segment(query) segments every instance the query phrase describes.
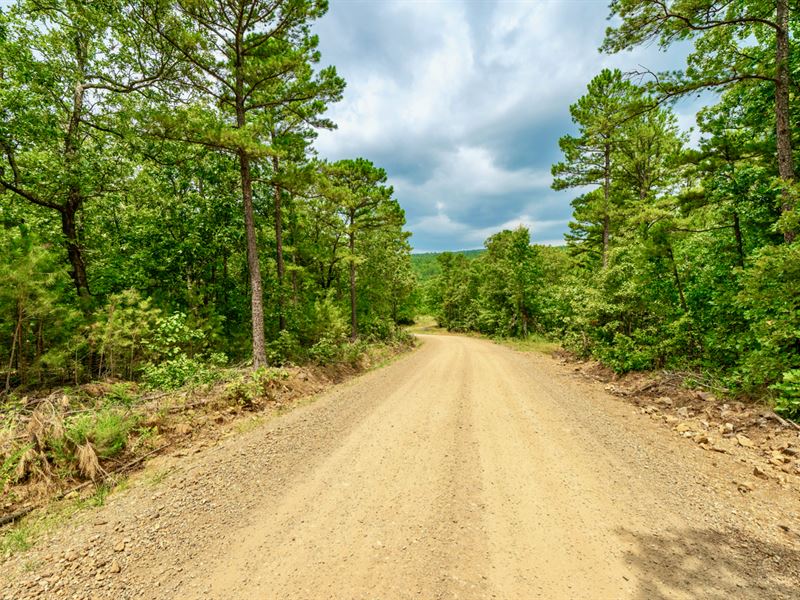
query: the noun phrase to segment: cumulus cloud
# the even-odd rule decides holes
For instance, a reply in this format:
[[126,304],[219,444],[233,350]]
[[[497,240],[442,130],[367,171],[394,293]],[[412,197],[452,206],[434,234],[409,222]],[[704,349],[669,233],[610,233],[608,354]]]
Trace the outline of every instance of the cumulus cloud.
[[[652,48],[610,57],[597,53],[606,25],[607,6],[601,2],[415,2],[388,0],[380,2],[333,2],[329,13],[317,24],[324,64],[334,64],[348,82],[345,98],[329,112],[339,129],[321,133],[316,145],[321,155],[330,159],[364,156],[385,168],[406,213],[414,247],[420,251],[479,247],[489,234],[521,224],[529,227],[536,243],[561,243],[570,215],[570,202],[575,193],[550,191],[550,165],[559,159],[558,138],[573,130],[568,111],[593,76],[605,66],[630,70],[642,63],[653,69],[674,68],[682,63],[683,55],[665,55]],[[692,107],[679,116],[683,125],[693,121]]]

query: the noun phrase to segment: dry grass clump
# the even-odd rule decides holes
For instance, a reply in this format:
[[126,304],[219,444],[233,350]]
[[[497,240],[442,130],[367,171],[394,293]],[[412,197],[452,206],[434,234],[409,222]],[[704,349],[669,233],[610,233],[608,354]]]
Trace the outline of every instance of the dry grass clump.
[[97,480],[98,475],[107,475],[101,466],[96,452],[91,442],[87,442],[77,447],[76,456],[78,469],[82,476],[93,481]]
[[124,408],[115,406],[98,406],[94,409],[71,411],[69,400],[54,401],[49,398],[38,402],[28,417],[20,412],[15,423],[2,430],[0,441],[0,481],[4,489],[10,484],[26,482],[48,489],[59,480],[82,479],[96,481],[105,477],[106,473],[102,466],[102,461],[122,454],[129,448],[130,435],[134,434],[141,419]]

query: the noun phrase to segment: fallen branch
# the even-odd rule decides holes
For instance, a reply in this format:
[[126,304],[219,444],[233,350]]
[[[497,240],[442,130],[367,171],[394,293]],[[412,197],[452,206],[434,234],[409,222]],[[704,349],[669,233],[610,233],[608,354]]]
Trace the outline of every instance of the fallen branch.
[[14,512],[6,515],[0,516],[0,527],[13,522],[25,516],[34,510],[37,506],[33,506],[24,508]]

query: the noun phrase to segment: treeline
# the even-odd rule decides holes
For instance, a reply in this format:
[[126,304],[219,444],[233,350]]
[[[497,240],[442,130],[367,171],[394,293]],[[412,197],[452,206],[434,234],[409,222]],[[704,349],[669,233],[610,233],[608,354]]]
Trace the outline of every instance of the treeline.
[[324,115],[328,106],[341,98],[345,84],[333,67],[320,67],[318,40],[309,27],[328,7],[319,0],[105,0],[100,2],[19,0],[0,14],[0,374],[0,393],[21,386],[84,381],[94,377],[149,378],[154,384],[187,380],[209,364],[251,362],[257,367],[293,360],[331,361],[363,340],[389,338],[404,315],[413,286],[405,218],[382,169],[362,158],[329,163],[318,159],[311,145],[319,129],[336,127]]
[[[665,47],[679,40],[692,40],[695,46],[684,71],[654,75],[602,70],[570,110],[577,132],[559,140],[564,159],[553,167],[554,189],[578,188],[565,251],[528,245],[528,231],[503,232],[486,240],[487,252],[474,262],[448,254],[441,259],[443,271],[434,288],[438,319],[446,327],[517,336],[533,332],[553,337],[583,356],[594,356],[619,371],[659,368],[704,370],[722,378],[733,392],[773,396],[784,413],[800,417],[800,220],[794,167],[800,111],[796,91],[800,76],[797,45],[788,32],[800,22],[784,0],[775,3],[615,0],[610,6],[620,25],[609,29],[603,49],[615,52],[653,41]],[[697,114],[701,143],[692,148],[677,123],[668,101],[704,90],[719,91],[718,102]]]

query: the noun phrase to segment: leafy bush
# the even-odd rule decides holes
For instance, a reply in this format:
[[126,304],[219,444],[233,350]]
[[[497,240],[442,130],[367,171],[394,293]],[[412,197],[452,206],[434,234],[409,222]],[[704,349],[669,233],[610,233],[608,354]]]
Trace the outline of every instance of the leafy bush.
[[178,312],[164,317],[159,317],[151,337],[143,343],[159,358],[175,359],[181,354],[192,349],[193,344],[200,342],[206,337],[202,331],[188,326],[186,313]]
[[320,340],[313,345],[309,350],[309,357],[319,364],[329,364],[336,361],[340,354],[342,344],[342,340],[332,336],[323,336]]
[[227,398],[231,402],[247,408],[251,407],[259,398],[270,397],[272,384],[278,381],[288,378],[289,374],[286,370],[281,369],[262,367],[249,375],[245,375],[238,380],[229,385],[226,391]]
[[110,458],[119,454],[126,448],[129,434],[138,424],[139,420],[137,416],[125,414],[117,410],[105,409],[95,413],[80,415],[66,422],[65,427],[65,437],[75,448],[90,442],[100,458]]
[[356,340],[356,341],[345,344],[341,349],[341,361],[354,366],[357,365],[366,352],[369,346],[368,341],[361,339]]
[[365,320],[360,326],[361,337],[369,340],[380,341],[391,339],[394,335],[395,325],[389,320],[385,319],[373,318],[374,319]]
[[745,272],[739,303],[750,326],[750,333],[741,367],[741,372],[746,386],[752,388],[760,387],[780,380],[785,373],[800,368],[800,241],[793,244],[766,248],[761,251],[751,268]]
[[776,412],[794,420],[800,419],[800,369],[794,369],[784,373],[781,382],[769,387],[779,394],[775,402],[774,408]]
[[278,337],[267,345],[267,357],[269,364],[276,365],[284,365],[301,358],[303,353],[300,344],[295,336],[288,331],[284,330],[280,332]]
[[[222,375],[219,369],[189,357],[182,353],[158,364],[147,363],[142,369],[142,383],[146,388],[163,390],[167,391],[177,389],[187,385],[199,385],[211,383],[220,379]],[[221,355],[216,355],[216,360],[220,359]]]

